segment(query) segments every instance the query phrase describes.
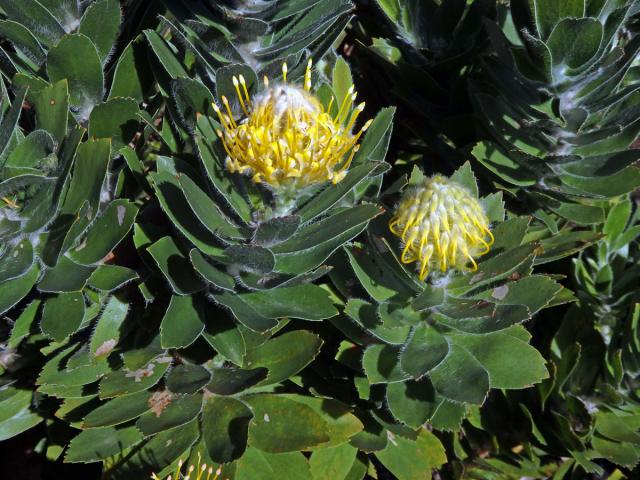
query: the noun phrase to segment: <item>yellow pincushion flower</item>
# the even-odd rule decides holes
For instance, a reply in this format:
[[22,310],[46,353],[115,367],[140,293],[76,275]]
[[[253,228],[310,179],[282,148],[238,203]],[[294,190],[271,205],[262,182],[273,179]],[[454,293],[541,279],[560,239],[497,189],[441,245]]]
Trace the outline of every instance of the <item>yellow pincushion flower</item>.
[[437,175],[423,181],[420,185],[406,192],[389,224],[390,230],[404,241],[404,248],[400,257],[403,263],[419,262],[419,276],[421,280],[425,279],[431,269],[440,269],[443,273],[450,268],[467,269],[470,262],[472,271],[477,269],[476,258],[488,252],[494,239],[489,229],[489,220],[478,200],[462,186],[441,175]]
[[287,83],[287,64],[283,65],[283,83],[269,87],[269,80],[265,77],[265,90],[251,98],[243,76],[233,77],[239,103],[246,117],[238,122],[234,119],[227,97],[221,97],[225,112],[217,105],[212,105],[224,130],[217,132],[223,143],[228,156],[226,166],[229,172],[250,173],[255,184],[263,182],[272,187],[296,191],[307,186],[330,181],[335,184],[343,179],[358,148],[357,141],[370,124],[370,120],[356,134],[351,133],[357,118],[364,109],[364,102],[352,109],[356,96],[352,86],[342,102],[335,117],[330,113],[334,98],[326,110],[311,92],[311,60],[308,61],[303,88]]
[[[182,468],[184,464],[182,460],[179,460],[176,470],[173,475],[169,475],[165,480],[218,480],[222,472],[220,467],[214,470],[214,468],[205,464],[201,464],[201,458],[199,453],[198,456],[198,465],[189,465],[186,470],[186,473],[182,473]],[[154,473],[151,473],[151,480],[163,480]]]

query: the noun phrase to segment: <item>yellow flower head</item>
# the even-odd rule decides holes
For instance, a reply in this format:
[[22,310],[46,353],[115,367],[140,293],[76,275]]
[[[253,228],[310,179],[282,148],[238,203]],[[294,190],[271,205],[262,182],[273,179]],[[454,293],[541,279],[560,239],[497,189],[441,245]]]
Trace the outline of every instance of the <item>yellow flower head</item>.
[[[186,469],[185,473],[182,472],[182,468],[184,464],[182,460],[179,460],[176,470],[173,475],[169,475],[165,480],[218,480],[222,472],[220,467],[214,470],[214,467],[201,464],[200,458],[200,454],[198,454],[198,464],[196,465],[191,464]],[[151,480],[163,480],[154,473],[151,473]]]
[[472,271],[477,269],[475,258],[488,252],[493,241],[493,236],[489,229],[489,220],[477,199],[462,186],[441,175],[437,175],[423,181],[418,187],[407,190],[389,224],[390,230],[404,241],[405,245],[400,259],[404,263],[419,261],[419,276],[421,280],[425,279],[431,269],[438,268],[443,272],[451,268],[465,269],[470,262]]
[[244,119],[235,121],[227,97],[221,96],[224,111],[217,105],[212,105],[224,130],[217,132],[223,143],[228,156],[226,166],[230,172],[249,173],[255,183],[264,182],[273,187],[285,187],[295,190],[314,184],[330,181],[335,184],[343,179],[358,147],[357,141],[370,124],[370,120],[355,135],[351,132],[358,116],[364,110],[364,102],[352,109],[356,96],[352,86],[342,102],[335,117],[330,113],[334,98],[326,110],[311,92],[311,59],[307,66],[303,88],[287,83],[287,64],[283,65],[283,82],[270,88],[268,78],[264,78],[265,90],[251,98],[243,76],[233,77],[239,103],[245,115]]

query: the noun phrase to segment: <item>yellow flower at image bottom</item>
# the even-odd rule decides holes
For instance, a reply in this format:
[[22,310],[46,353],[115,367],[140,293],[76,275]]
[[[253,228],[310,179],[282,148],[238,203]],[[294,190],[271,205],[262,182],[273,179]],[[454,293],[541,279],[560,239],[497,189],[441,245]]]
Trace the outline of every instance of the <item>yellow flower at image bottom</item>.
[[[352,109],[356,96],[352,86],[339,107],[333,98],[326,109],[311,92],[311,60],[308,61],[303,88],[287,83],[287,65],[283,64],[283,82],[270,87],[268,80],[265,76],[265,90],[251,98],[243,75],[232,78],[240,105],[246,117],[239,121],[234,120],[228,98],[221,96],[222,108],[214,103],[213,107],[223,128],[217,132],[222,141],[227,154],[226,167],[230,172],[250,174],[254,183],[264,183],[272,187],[298,190],[310,185],[327,182],[337,183],[343,179],[358,148],[357,141],[370,124],[369,120],[356,134],[351,133],[359,115],[364,109],[364,102]],[[337,108],[335,116],[330,113]]]
[[389,224],[389,229],[405,243],[401,256],[402,263],[418,262],[419,279],[424,280],[432,269],[445,272],[451,268],[477,270],[476,258],[487,253],[494,240],[489,227],[489,220],[478,200],[464,187],[441,175],[436,175],[423,181],[420,185],[409,189],[405,192]]
[[198,464],[196,465],[191,464],[186,469],[186,473],[181,472],[184,464],[182,460],[179,460],[177,467],[174,473],[169,475],[164,479],[158,476],[154,473],[151,474],[151,479],[154,480],[221,480],[220,476],[223,470],[219,467],[214,470],[214,467],[203,464],[200,463],[200,456],[198,453]]

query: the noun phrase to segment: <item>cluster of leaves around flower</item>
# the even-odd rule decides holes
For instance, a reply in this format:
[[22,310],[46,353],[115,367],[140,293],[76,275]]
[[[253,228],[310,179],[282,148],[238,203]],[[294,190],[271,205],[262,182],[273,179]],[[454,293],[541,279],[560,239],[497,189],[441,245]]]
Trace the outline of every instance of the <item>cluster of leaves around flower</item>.
[[[587,474],[628,476],[640,457],[640,408],[635,400],[640,358],[637,245],[640,226],[636,205],[628,193],[640,184],[629,146],[640,130],[632,115],[638,96],[632,64],[635,11],[628,2],[536,1],[532,11],[526,2],[512,1],[511,10],[487,1],[377,0],[373,24],[347,0],[286,0],[270,2],[0,0],[0,94],[0,313],[0,441],[30,431],[44,460],[73,464],[99,462],[105,478],[164,478],[188,464],[215,466],[208,474],[227,479],[287,478],[298,479],[429,478],[435,470],[441,478],[583,478]],[[308,59],[313,59],[314,95],[334,120],[347,122],[352,112],[337,113],[354,90],[350,63],[335,53],[339,44],[360,46],[354,62],[360,73],[377,67],[385,75],[362,77],[363,92],[389,92],[399,106],[364,110],[373,119],[343,180],[302,189],[284,214],[275,208],[278,192],[225,169],[225,152],[216,132],[222,129],[211,103],[236,96],[235,79],[242,75],[251,97],[263,90],[261,76],[275,78],[286,60],[291,82],[301,81]],[[399,262],[400,244],[387,227],[400,194],[439,169],[415,153],[424,147],[448,157],[442,168],[483,207],[496,240],[474,272],[451,271],[420,281],[412,266]],[[451,124],[471,111],[487,130],[473,137],[473,155],[464,155],[468,137],[453,134]],[[568,42],[577,35],[601,35],[581,50]],[[513,31],[525,21],[531,48],[526,50]],[[453,99],[460,88],[477,93],[472,103]],[[508,83],[514,73],[518,83],[496,93],[491,82]],[[229,115],[241,119],[244,105],[231,104]],[[593,133],[598,129],[618,133],[610,142]],[[543,47],[551,52],[552,65],[540,58]],[[623,69],[614,87],[605,80]],[[394,125],[400,128],[400,141],[392,141]],[[606,73],[587,73],[601,63]],[[550,147],[555,134],[565,143]],[[549,70],[532,74],[539,63]],[[597,31],[594,18],[608,27]]]

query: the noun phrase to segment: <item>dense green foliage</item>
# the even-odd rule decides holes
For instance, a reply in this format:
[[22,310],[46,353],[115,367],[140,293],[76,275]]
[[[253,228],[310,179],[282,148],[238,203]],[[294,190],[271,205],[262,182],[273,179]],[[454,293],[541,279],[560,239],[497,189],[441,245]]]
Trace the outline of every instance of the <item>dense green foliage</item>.
[[[640,215],[638,211],[640,114],[640,2],[625,0],[0,0],[0,448],[20,454],[18,439],[27,439],[45,470],[54,465],[71,478],[89,463],[95,479],[165,478],[184,462],[221,466],[220,478],[321,480],[400,479],[638,478],[640,455]],[[229,132],[275,91],[332,128],[360,133],[344,178],[287,190],[227,169]],[[447,175],[481,205],[495,239],[473,271],[433,272],[422,282],[389,225],[401,197],[435,173]],[[310,127],[310,143],[291,160],[294,174],[319,168],[305,153],[333,149],[341,137],[323,139]],[[276,159],[303,134],[278,117],[269,127],[283,139],[271,145]],[[240,148],[258,148],[260,128]],[[447,258],[447,236],[436,248]]]

